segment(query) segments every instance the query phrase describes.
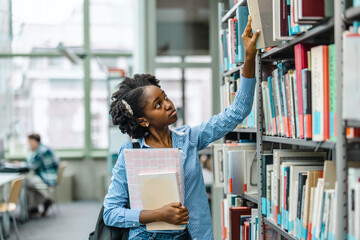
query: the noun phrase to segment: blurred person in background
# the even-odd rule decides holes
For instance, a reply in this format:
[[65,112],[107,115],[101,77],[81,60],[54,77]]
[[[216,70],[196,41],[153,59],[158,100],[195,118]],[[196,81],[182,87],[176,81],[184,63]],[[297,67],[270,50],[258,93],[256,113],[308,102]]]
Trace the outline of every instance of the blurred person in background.
[[37,185],[46,183],[49,186],[55,186],[57,182],[57,173],[58,169],[59,161],[52,150],[47,146],[43,145],[41,142],[41,138],[39,134],[32,134],[28,136],[28,140],[31,152],[29,154],[26,160],[30,169],[32,170],[27,177],[27,186],[28,184],[27,194],[29,214],[32,215],[40,214],[39,207],[43,207],[42,208],[41,216],[45,216],[49,208],[53,202],[50,197],[48,192],[41,190],[37,189],[36,186]]

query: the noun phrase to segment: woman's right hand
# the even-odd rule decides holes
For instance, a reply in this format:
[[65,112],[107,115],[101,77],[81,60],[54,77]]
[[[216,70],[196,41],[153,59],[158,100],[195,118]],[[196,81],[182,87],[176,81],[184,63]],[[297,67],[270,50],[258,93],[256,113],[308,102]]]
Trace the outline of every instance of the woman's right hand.
[[178,225],[186,225],[189,218],[188,213],[189,215],[188,209],[180,203],[171,203],[162,207],[157,210],[159,213],[162,222],[163,221],[171,224]]

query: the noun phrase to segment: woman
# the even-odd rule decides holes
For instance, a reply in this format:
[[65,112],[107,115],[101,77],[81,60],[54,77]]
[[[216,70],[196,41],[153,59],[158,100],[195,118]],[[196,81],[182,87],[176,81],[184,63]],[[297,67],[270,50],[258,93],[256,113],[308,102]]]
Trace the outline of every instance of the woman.
[[[124,157],[124,149],[131,149],[133,145],[129,142],[120,147],[118,160],[113,170],[112,181],[104,201],[104,221],[106,225],[126,228],[130,228],[129,239],[202,239],[206,240],[213,239],[212,227],[210,213],[201,170],[201,166],[198,156],[198,152],[212,142],[223,137],[232,130],[250,113],[253,101],[255,82],[255,70],[256,40],[260,32],[258,30],[253,36],[251,26],[251,18],[249,17],[248,23],[242,37],[244,43],[246,58],[240,84],[233,104],[219,114],[212,117],[207,121],[195,127],[184,126],[174,131],[169,130],[169,126],[177,121],[177,113],[173,104],[159,85],[159,81],[153,76],[147,74],[139,75],[134,75],[134,79],[126,78],[119,86],[119,90],[112,95],[113,100],[110,111],[114,124],[119,126],[120,130],[138,141],[141,148],[181,148],[185,154],[183,159],[184,169],[185,199],[184,206],[179,203],[172,203],[155,210],[134,210],[125,208],[128,201],[128,190]],[[155,221],[161,221],[173,224],[187,226],[185,230],[177,231],[168,231],[146,232],[145,224]]]

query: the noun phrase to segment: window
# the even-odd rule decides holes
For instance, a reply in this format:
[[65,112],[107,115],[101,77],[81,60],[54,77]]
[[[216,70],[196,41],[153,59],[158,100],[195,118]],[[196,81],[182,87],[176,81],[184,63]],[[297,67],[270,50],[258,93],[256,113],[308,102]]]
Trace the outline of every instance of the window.
[[[9,138],[16,136],[26,142],[26,135],[32,132],[40,133],[45,143],[56,149],[66,149],[91,150],[106,149],[108,145],[108,127],[109,123],[108,106],[109,95],[107,81],[109,67],[121,68],[128,74],[132,74],[132,52],[134,41],[134,1],[130,0],[117,1],[113,0],[55,0],[51,1],[35,0],[31,1],[23,0],[0,0],[0,53],[6,53],[6,58],[0,58],[0,103],[1,111],[7,113],[0,119],[0,138]],[[84,42],[90,42],[90,54],[83,49]],[[90,66],[83,60],[90,55]],[[90,33],[88,40],[84,34],[88,28]],[[90,15],[89,24],[83,18]],[[89,9],[89,13],[85,15],[83,9]],[[12,3],[12,13],[8,4]],[[89,4],[89,8],[83,5]]]

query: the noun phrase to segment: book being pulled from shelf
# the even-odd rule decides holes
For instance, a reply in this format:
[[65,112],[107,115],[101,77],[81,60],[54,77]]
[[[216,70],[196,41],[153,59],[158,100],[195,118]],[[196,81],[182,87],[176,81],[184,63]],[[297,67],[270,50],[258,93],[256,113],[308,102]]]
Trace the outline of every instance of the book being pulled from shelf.
[[298,44],[294,46],[295,56],[295,66],[288,62],[281,62],[270,73],[262,83],[262,90],[264,117],[265,133],[268,135],[274,135],[283,137],[303,139],[311,139],[314,141],[325,141],[327,140],[336,141],[336,68],[335,45],[325,45],[315,46],[307,44]]

